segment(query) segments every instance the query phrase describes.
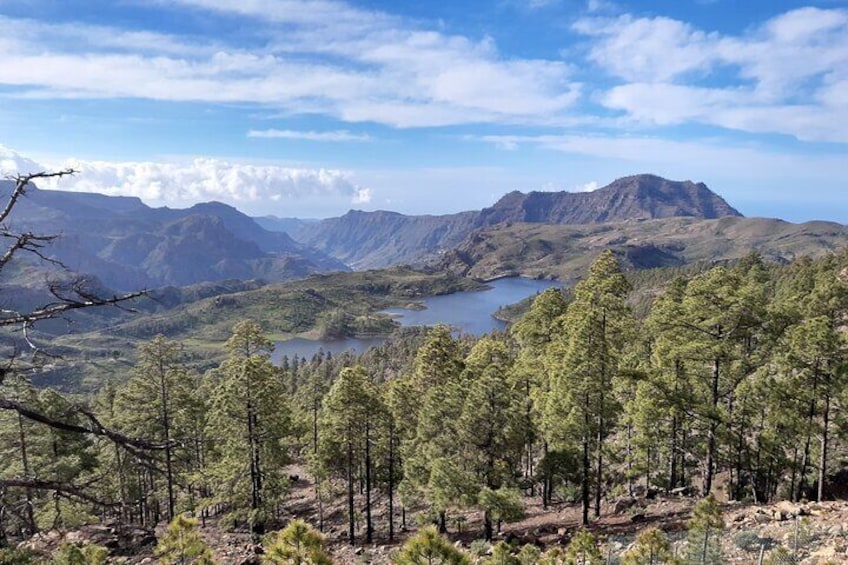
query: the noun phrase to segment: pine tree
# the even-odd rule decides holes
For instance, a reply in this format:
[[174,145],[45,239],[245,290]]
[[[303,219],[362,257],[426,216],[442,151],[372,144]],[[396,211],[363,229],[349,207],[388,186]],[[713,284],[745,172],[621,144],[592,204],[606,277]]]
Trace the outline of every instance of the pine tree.
[[462,413],[466,391],[462,373],[464,365],[459,344],[445,326],[438,326],[429,332],[425,343],[419,350],[415,360],[415,370],[410,383],[412,392],[417,395],[418,403],[410,406],[412,412],[406,416],[415,420],[415,434],[403,443],[402,453],[405,462],[403,490],[407,493],[415,492],[424,498],[439,516],[439,529],[443,534],[446,530],[446,514],[449,508],[473,504],[476,498],[473,475],[461,463],[459,420]]
[[155,552],[160,564],[165,565],[214,565],[212,553],[198,530],[198,521],[184,514],[179,514],[169,524],[165,533],[159,541]]
[[657,528],[648,528],[639,533],[633,545],[623,556],[622,565],[680,565],[680,561],[675,556],[670,543],[665,533]]
[[625,301],[630,288],[612,252],[605,252],[594,263],[586,280],[578,284],[574,292],[575,299],[569,306],[563,322],[568,329],[567,339],[554,341],[549,345],[547,359],[554,375],[546,407],[546,420],[551,442],[560,445],[577,442],[581,445],[582,457],[581,497],[583,505],[583,522],[587,524],[591,498],[591,484],[595,484],[594,513],[599,517],[603,483],[602,475],[605,441],[614,426],[614,419],[618,410],[612,393],[614,380],[621,374],[620,362],[623,351],[632,337],[633,322]]
[[[512,356],[505,342],[491,337],[484,337],[475,344],[466,360],[466,369],[463,380],[467,389],[463,406],[457,425],[463,468],[469,471],[475,479],[473,487],[479,491],[477,498],[484,510],[484,536],[487,541],[493,538],[493,505],[488,503],[496,491],[513,486],[515,476],[520,470],[520,463],[525,440],[521,427],[520,397],[511,385],[509,374],[512,364]],[[482,496],[484,492],[491,496]]]
[[217,371],[219,381],[214,390],[209,417],[210,435],[216,439],[216,451],[210,458],[210,469],[219,499],[236,509],[250,509],[246,518],[256,534],[262,532],[268,514],[276,510],[278,499],[288,489],[288,480],[281,471],[288,459],[285,442],[290,428],[289,412],[281,384],[270,361],[271,343],[264,337],[260,328],[254,321],[244,321],[236,324],[226,345],[229,355]]
[[166,516],[170,522],[176,514],[176,484],[179,477],[184,474],[189,463],[191,453],[185,448],[191,445],[191,404],[196,402],[195,396],[196,380],[189,372],[183,361],[181,348],[179,344],[166,340],[164,336],[158,334],[152,341],[140,346],[133,376],[119,391],[115,400],[117,419],[123,429],[139,437],[147,437],[160,441],[165,445],[163,467],[165,471],[167,510]]
[[91,544],[82,546],[71,543],[65,543],[59,549],[57,553],[51,562],[51,565],[105,565],[108,555],[108,550],[103,547]]
[[594,535],[586,529],[581,529],[575,535],[570,542],[566,550],[564,562],[569,565],[601,565],[604,561]]
[[370,514],[371,476],[373,466],[371,444],[377,429],[378,416],[383,410],[376,388],[362,369],[362,367],[344,368],[325,398],[320,430],[319,455],[324,465],[337,475],[345,477],[347,488],[348,537],[350,544],[355,544],[356,528],[356,517],[354,501],[354,484],[360,467],[364,467],[366,487],[366,539],[370,543],[374,532]]
[[439,534],[435,527],[430,526],[421,529],[416,535],[408,539],[393,560],[394,565],[471,565],[471,560],[468,555],[455,547],[446,539]]
[[719,565],[724,563],[721,547],[721,537],[724,525],[720,507],[714,496],[710,494],[695,505],[693,515],[688,524],[687,549],[686,563],[695,563],[701,565]]
[[545,405],[551,386],[550,372],[545,362],[546,352],[549,345],[554,339],[563,340],[565,329],[562,323],[568,304],[562,290],[550,287],[535,298],[528,313],[510,329],[510,334],[516,341],[520,347],[512,375],[515,389],[522,394],[523,414],[521,427],[524,433],[525,448],[523,478],[530,483],[531,496],[535,490],[534,478],[540,478],[542,483],[541,494],[543,506],[547,508],[552,495],[551,475],[539,474],[537,468],[538,460],[544,458],[548,451],[548,442],[539,440],[551,435],[543,430]]
[[273,565],[332,565],[332,559],[326,550],[324,537],[319,533],[313,530],[309,524],[300,519],[294,519],[284,529],[279,531],[273,542],[267,549],[265,555],[265,561]]

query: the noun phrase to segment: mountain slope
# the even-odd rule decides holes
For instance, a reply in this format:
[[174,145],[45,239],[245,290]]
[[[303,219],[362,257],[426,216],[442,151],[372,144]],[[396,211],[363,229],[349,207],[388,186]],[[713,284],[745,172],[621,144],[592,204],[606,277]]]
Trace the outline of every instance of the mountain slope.
[[420,263],[452,248],[475,230],[495,225],[517,222],[552,224],[582,224],[619,222],[627,220],[678,217],[689,217],[705,219],[740,216],[738,212],[702,183],[670,181],[653,175],[637,175],[617,180],[605,187],[590,193],[551,192],[509,193],[492,206],[482,210],[442,216],[410,216],[384,211],[371,212],[351,211],[343,216],[300,227],[293,235],[299,240],[345,262],[355,268],[376,268],[398,263]]
[[303,227],[297,232],[297,236],[304,243],[336,258],[356,269],[379,268],[395,264],[412,263],[440,249],[458,244],[475,227],[478,213],[470,212],[439,216],[408,216],[394,212],[380,211],[373,212],[351,211],[340,217],[329,219]]
[[669,218],[650,220],[634,220],[613,224],[562,225],[518,224],[493,226],[473,233],[455,249],[444,254],[437,265],[451,273],[485,279],[518,274],[532,277],[557,278],[565,282],[576,280],[603,250],[613,249],[628,268],[642,269],[738,259],[755,250],[771,261],[786,262],[805,255],[818,256],[848,245],[848,226],[827,222],[814,222],[794,224],[777,219],[726,217],[721,219]]
[[[95,194],[42,190],[32,187],[20,201],[10,222],[12,229],[60,236],[46,251],[74,271],[98,278],[106,286],[117,289],[132,289],[170,285],[182,285],[236,278],[242,279],[265,278],[272,281],[282,281],[318,272],[348,270],[343,263],[293,240],[284,233],[265,230],[252,219],[230,206],[215,202],[199,204],[187,209],[150,208],[136,198],[112,197]],[[9,182],[0,182],[0,195],[9,193],[14,186]]]

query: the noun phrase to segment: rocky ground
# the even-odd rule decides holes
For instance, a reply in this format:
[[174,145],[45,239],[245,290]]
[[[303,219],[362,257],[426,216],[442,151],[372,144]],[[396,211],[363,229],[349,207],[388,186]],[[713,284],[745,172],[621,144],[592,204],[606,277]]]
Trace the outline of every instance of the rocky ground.
[[[726,563],[759,563],[762,554],[763,562],[777,565],[848,563],[848,501],[841,500],[819,503],[793,503],[785,501],[769,505],[758,505],[726,502],[722,505],[726,526],[721,539]],[[686,524],[696,499],[679,496],[660,496],[655,498],[623,498],[606,504],[602,517],[590,526],[611,562],[629,546],[638,532],[647,527],[659,527],[673,540],[676,552],[681,556],[685,550]],[[121,528],[116,525],[86,526],[76,531],[62,533],[53,531],[40,534],[21,545],[47,555],[64,541],[99,544],[109,548],[114,563],[139,564],[155,563],[152,553],[155,543],[154,532],[138,528]],[[544,510],[536,500],[527,498],[527,516],[521,521],[503,526],[498,538],[518,544],[533,543],[545,548],[566,543],[579,527],[580,509],[572,504]],[[334,556],[339,563],[389,563],[391,554],[411,532],[398,532],[395,542],[389,542],[383,529],[385,506],[380,500],[375,509],[376,538],[373,544],[347,544],[345,516],[341,505],[331,505],[325,509],[325,531]],[[247,565],[261,562],[262,547],[253,543],[246,532],[223,532],[211,521],[202,531],[221,565]],[[485,554],[487,547],[478,541],[482,528],[480,513],[455,514],[450,524],[451,537],[457,545]],[[313,486],[304,480],[295,485],[288,506],[294,516],[318,523]]]

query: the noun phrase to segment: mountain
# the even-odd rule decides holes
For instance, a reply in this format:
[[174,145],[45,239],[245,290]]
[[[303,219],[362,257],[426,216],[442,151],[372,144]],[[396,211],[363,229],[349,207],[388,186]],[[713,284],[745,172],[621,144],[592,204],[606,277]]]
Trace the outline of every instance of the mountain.
[[457,214],[437,216],[410,216],[388,211],[365,212],[361,211],[351,211],[340,217],[327,219],[301,228],[295,235],[302,242],[340,260],[355,269],[380,268],[396,264],[420,262],[422,258],[436,251],[459,243],[477,224],[479,212],[466,212]]
[[521,222],[570,225],[621,222],[626,220],[683,217],[706,219],[742,216],[738,212],[702,183],[672,181],[653,175],[644,174],[622,178],[601,189],[587,193],[551,192],[509,193],[492,206],[481,210],[441,216],[410,216],[384,211],[370,212],[352,211],[340,217],[298,227],[291,235],[305,244],[316,248],[356,268],[377,268],[399,263],[421,263],[454,247],[475,230],[495,225]]
[[295,237],[300,230],[305,227],[320,221],[316,219],[306,219],[289,217],[283,218],[272,215],[265,215],[267,216],[255,217],[252,219],[260,226],[268,231],[277,232],[284,232]]
[[[60,236],[44,251],[76,272],[96,277],[107,287],[124,290],[172,285],[187,285],[208,281],[263,278],[273,282],[303,277],[311,273],[347,270],[346,264],[295,241],[285,233],[266,230],[249,217],[230,206],[215,202],[198,204],[188,209],[150,208],[137,198],[107,196],[96,194],[43,190],[33,187],[21,198],[9,222],[10,229]],[[8,194],[14,186],[9,182],[0,182],[0,194]],[[16,272],[27,272],[26,266],[16,266]]]
[[784,263],[803,256],[820,256],[848,245],[848,226],[827,222],[791,223],[776,219],[730,216],[718,219],[703,219],[679,217],[648,220],[629,220],[615,224],[549,225],[522,223],[496,225],[476,231],[454,249],[443,254],[437,264],[437,269],[464,276],[487,279],[510,275],[520,275],[537,278],[555,278],[565,282],[573,282],[585,274],[587,268],[601,252],[607,249],[613,250],[626,268],[647,269],[662,267],[676,267],[700,262],[709,263],[740,259],[755,250],[767,260]]
[[572,193],[568,192],[531,192],[527,194],[515,191],[504,196],[493,206],[481,211],[479,225],[486,226],[510,222],[519,222],[553,224],[579,224],[606,223],[637,219],[652,219],[674,217],[690,217],[709,219],[742,215],[719,196],[714,193],[703,183],[672,181],[653,175],[645,174],[621,178],[602,188],[591,192]]

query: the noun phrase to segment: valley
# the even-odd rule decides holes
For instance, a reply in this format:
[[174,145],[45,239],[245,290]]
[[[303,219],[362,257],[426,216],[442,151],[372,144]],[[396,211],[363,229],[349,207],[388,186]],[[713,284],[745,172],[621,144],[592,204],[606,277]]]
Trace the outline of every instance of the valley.
[[[21,544],[26,560],[73,550],[66,537],[92,536],[89,546],[116,543],[86,513],[98,508],[114,522],[137,524],[138,542],[115,562],[140,563],[167,545],[166,517],[184,508],[202,519],[204,527],[183,523],[219,563],[258,563],[275,542],[261,535],[302,518],[324,533],[321,543],[337,562],[392,563],[433,524],[450,539],[457,558],[492,564],[496,556],[558,559],[561,546],[623,557],[638,548],[645,531],[673,555],[692,555],[696,537],[712,555],[744,560],[758,549],[765,555],[801,555],[811,564],[844,550],[832,522],[843,489],[843,422],[832,417],[845,398],[841,367],[848,348],[837,323],[845,311],[847,226],[825,222],[794,224],[775,219],[745,218],[703,185],[639,174],[575,199],[565,193],[511,193],[486,210],[439,217],[353,212],[333,220],[252,219],[227,206],[207,203],[186,210],[148,209],[138,201],[74,194],[75,217],[56,215],[62,196],[36,191],[19,229],[43,231],[42,213],[67,229],[52,254],[8,263],[10,283],[2,293],[17,310],[37,308],[49,297],[37,282],[45,272],[88,281],[80,296],[117,293],[132,283],[110,273],[166,284],[119,308],[74,311],[4,336],[7,349],[43,342],[46,356],[8,383],[9,395],[54,416],[38,416],[49,428],[0,420],[0,435],[14,432],[38,462],[55,460],[71,470],[68,483],[50,482],[65,506],[50,504],[48,489],[18,478],[6,483],[14,496],[39,508],[38,517],[20,513],[13,520],[24,528],[47,529],[44,515],[63,526]],[[816,498],[817,505],[792,506],[809,537],[800,549],[787,541],[782,507],[801,497]],[[40,453],[51,426],[96,438],[69,442],[68,453]],[[115,217],[91,232],[91,247],[75,256],[81,218],[97,213]],[[787,429],[779,422],[810,407],[808,417]],[[305,270],[255,268],[301,260]],[[5,401],[19,419],[32,412],[17,400]],[[800,508],[831,521],[802,521]],[[14,457],[0,471],[11,476],[19,466]],[[782,387],[795,390],[795,398],[773,393]],[[803,461],[791,446],[808,445]],[[125,213],[147,218],[136,226]],[[732,522],[718,526],[721,512]]]

